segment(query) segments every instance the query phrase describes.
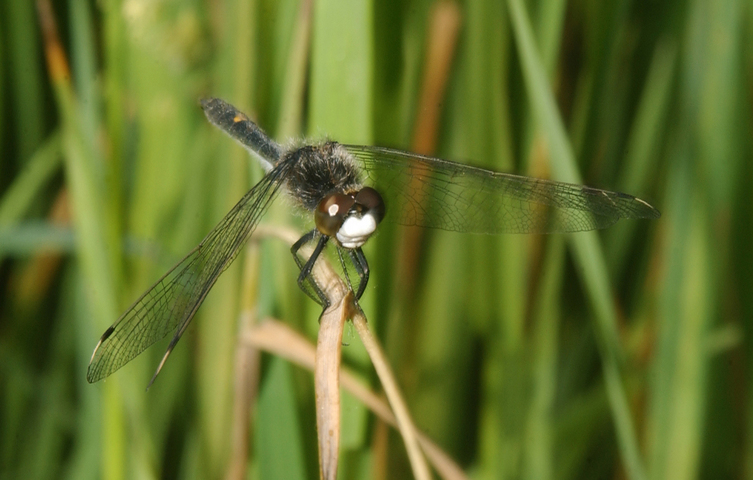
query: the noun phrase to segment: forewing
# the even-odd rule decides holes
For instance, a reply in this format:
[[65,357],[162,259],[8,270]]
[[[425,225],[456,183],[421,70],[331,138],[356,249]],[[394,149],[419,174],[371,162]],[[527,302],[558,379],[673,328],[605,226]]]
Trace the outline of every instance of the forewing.
[[137,356],[154,343],[180,328],[181,334],[219,276],[232,262],[278,190],[281,167],[277,167],[245,195],[199,245],[146,292],[104,333],[95,349],[87,371],[87,380],[92,383],[108,376]]
[[385,199],[387,211],[386,218],[403,225],[414,225],[453,231],[494,234],[505,233],[539,233],[574,232],[605,228],[621,218],[658,218],[660,213],[647,203],[630,195],[583,186],[495,172],[448,161],[385,148],[350,145],[344,145],[346,149],[356,158],[364,173],[366,183],[373,185]]

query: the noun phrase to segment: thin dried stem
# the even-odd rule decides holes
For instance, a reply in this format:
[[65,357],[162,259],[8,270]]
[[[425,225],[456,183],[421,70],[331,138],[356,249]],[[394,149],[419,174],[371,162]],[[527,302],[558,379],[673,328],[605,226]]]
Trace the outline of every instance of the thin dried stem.
[[235,359],[235,374],[233,408],[233,417],[231,437],[231,455],[225,478],[229,480],[239,480],[246,477],[248,458],[251,448],[251,428],[252,414],[258,395],[260,368],[260,352],[257,348],[243,341],[243,332],[253,329],[257,322],[256,303],[257,305],[259,248],[258,242],[252,241],[248,243],[244,267],[243,284],[243,297],[239,323],[239,336]]
[[411,464],[415,478],[419,480],[429,480],[431,476],[428,466],[418,446],[417,432],[394,376],[384,354],[375,337],[371,334],[365,317],[361,312],[357,312],[352,319],[354,325],[373,364],[397,420],[398,428],[402,435]]
[[[257,325],[245,332],[241,340],[259,349],[287,360],[307,370],[313,371],[315,363],[315,347],[310,341],[281,321],[273,319],[264,319]],[[378,394],[371,390],[360,381],[356,375],[346,368],[342,368],[340,374],[340,380],[342,387],[360,401],[379,418],[392,427],[397,428],[397,420],[388,403]],[[468,478],[458,464],[424,434],[417,431],[417,439],[432,465],[443,479],[450,480],[464,480]]]
[[[330,302],[330,307],[322,314],[317,346],[315,368],[315,381],[317,424],[319,443],[321,478],[335,479],[337,472],[340,431],[340,398],[339,387],[341,350],[343,329],[346,319],[352,319],[371,358],[395,415],[397,425],[404,440],[415,478],[422,480],[431,479],[430,470],[418,446],[417,433],[385,357],[375,338],[369,331],[365,315],[354,303],[353,293],[325,259],[321,258],[316,264],[312,273]],[[262,238],[269,236],[280,238],[291,244],[297,240],[299,234],[287,228],[259,226],[254,237]],[[309,249],[302,254],[310,255]]]
[[[315,390],[317,425],[321,478],[328,480],[336,480],[339,457],[340,429],[340,402],[339,379],[343,330],[346,320],[352,315],[353,301],[352,293],[327,261],[322,257],[316,262],[312,272],[318,284],[327,297],[331,306],[321,315],[315,366]],[[259,226],[254,236],[261,238],[272,236],[281,238],[291,245],[298,239],[299,235],[291,229],[272,227],[263,228]],[[298,251],[306,257],[311,254],[311,249],[305,247]]]

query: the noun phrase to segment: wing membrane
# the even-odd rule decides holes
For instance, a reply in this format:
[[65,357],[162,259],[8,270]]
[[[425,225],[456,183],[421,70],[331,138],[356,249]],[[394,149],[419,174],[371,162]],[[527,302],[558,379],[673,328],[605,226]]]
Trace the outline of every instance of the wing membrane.
[[278,166],[249,191],[205,238],[200,244],[137,300],[102,336],[92,356],[87,373],[87,380],[92,383],[107,377],[137,356],[154,343],[175,331],[175,335],[165,357],[170,353],[218,277],[236,257],[241,247],[280,188],[279,178],[285,166]]
[[387,218],[404,225],[414,225],[453,231],[494,234],[507,233],[539,233],[574,232],[605,228],[621,218],[658,218],[659,212],[647,203],[630,195],[577,185],[495,172],[439,159],[386,148],[348,145],[343,145],[362,165],[367,183],[375,184],[387,203]]

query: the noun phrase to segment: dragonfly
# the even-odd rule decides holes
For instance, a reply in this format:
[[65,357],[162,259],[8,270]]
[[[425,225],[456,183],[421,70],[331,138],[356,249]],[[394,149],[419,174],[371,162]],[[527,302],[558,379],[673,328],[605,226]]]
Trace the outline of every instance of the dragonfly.
[[[258,158],[265,172],[263,178],[247,192],[202,241],[130,306],[102,335],[94,350],[87,371],[87,380],[91,383],[104,379],[129,362],[154,343],[172,333],[172,338],[150,382],[151,386],[216,280],[233,261],[271,203],[280,192],[285,192],[296,207],[312,214],[315,227],[292,245],[291,252],[300,272],[297,283],[303,291],[326,310],[330,303],[312,274],[313,266],[330,241],[334,244],[349,286],[358,302],[364,292],[369,278],[369,266],[362,248],[383,220],[405,225],[482,234],[513,234],[575,232],[606,228],[621,219],[654,219],[660,217],[659,211],[645,201],[631,195],[579,185],[502,173],[399,150],[372,146],[350,145],[327,141],[286,148],[272,139],[246,115],[218,97],[200,100],[207,119]],[[313,253],[306,259],[298,251],[307,244],[314,245]],[[349,277],[345,261],[355,270],[354,282]]]

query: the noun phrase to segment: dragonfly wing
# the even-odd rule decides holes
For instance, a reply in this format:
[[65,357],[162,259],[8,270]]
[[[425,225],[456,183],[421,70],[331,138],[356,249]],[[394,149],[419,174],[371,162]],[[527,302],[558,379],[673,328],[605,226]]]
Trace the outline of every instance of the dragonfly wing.
[[645,201],[626,194],[577,185],[496,172],[439,159],[386,148],[350,145],[344,145],[362,168],[366,182],[375,186],[385,199],[387,211],[386,217],[400,224],[427,227],[453,231],[494,234],[505,233],[544,233],[585,231],[603,228],[611,225],[621,218],[658,218],[660,213]]
[[102,336],[94,351],[87,372],[87,379],[91,384],[107,377],[137,356],[154,343],[172,332],[178,331],[171,345],[173,347],[221,273],[230,265],[280,187],[279,178],[283,167],[277,167],[266,176],[245,195],[199,245],[141,296]]

